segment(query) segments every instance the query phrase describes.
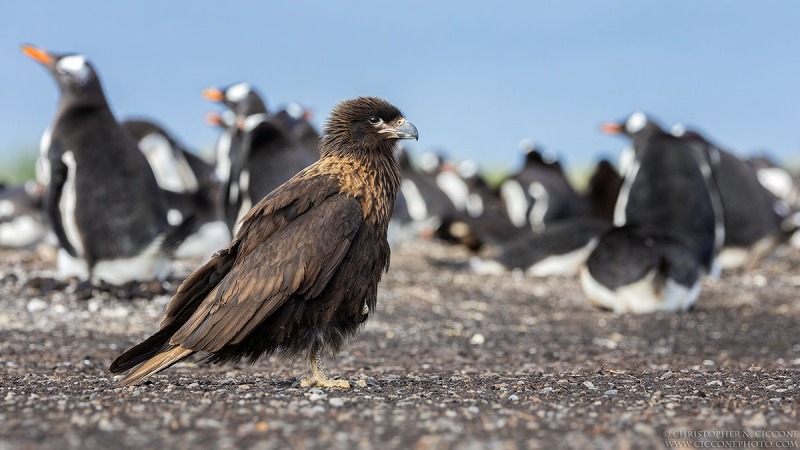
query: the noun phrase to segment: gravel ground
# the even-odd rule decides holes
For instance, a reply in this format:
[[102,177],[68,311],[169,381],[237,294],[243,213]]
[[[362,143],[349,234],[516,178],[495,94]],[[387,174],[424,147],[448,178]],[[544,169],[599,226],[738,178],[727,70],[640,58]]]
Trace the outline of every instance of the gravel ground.
[[[537,280],[517,275],[474,275],[460,268],[469,255],[462,250],[433,243],[413,242],[398,248],[380,290],[378,307],[365,328],[335,360],[327,358],[328,373],[356,383],[352,390],[300,389],[297,382],[307,369],[304,362],[271,358],[247,365],[219,367],[196,362],[183,363],[137,387],[119,388],[106,368],[114,357],[155,330],[168,299],[178,282],[119,290],[91,290],[50,279],[48,252],[0,251],[0,448],[460,448],[650,448],[716,446],[796,448],[800,445],[799,405],[800,383],[800,251],[784,247],[749,273],[727,274],[706,284],[696,308],[689,313],[622,316],[594,309],[586,303],[576,280],[561,278]],[[150,299],[130,298],[164,290]],[[183,263],[177,270],[186,274],[192,267]]]

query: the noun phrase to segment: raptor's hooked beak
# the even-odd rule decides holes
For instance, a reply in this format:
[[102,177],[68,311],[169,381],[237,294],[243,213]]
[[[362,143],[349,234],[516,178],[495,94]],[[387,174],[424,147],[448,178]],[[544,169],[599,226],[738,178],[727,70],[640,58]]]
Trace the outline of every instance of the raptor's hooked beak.
[[51,67],[54,63],[54,58],[50,55],[44,50],[30,45],[25,44],[21,46],[22,52],[29,57],[42,64],[46,66]]
[[413,139],[418,140],[418,132],[416,128],[412,123],[401,118],[395,127],[388,127],[378,132],[387,134],[389,138],[396,139]]
[[600,130],[603,134],[612,135],[620,134],[623,132],[623,128],[621,124],[617,123],[605,123],[600,126]]
[[221,90],[214,88],[207,88],[202,91],[202,96],[206,99],[215,102],[222,102],[224,98],[224,94]]

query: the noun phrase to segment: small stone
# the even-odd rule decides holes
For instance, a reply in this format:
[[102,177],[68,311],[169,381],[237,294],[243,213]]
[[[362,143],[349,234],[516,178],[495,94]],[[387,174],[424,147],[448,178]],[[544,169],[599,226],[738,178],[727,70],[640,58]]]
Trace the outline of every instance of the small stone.
[[633,426],[633,428],[634,432],[641,435],[648,435],[652,436],[654,433],[654,428],[646,424],[639,422]]
[[746,428],[751,429],[758,429],[766,427],[768,424],[764,415],[762,412],[758,412],[758,413],[749,418],[745,418],[742,423]]
[[511,394],[508,398],[509,401],[511,401],[515,402],[519,400],[519,399],[518,395],[515,394]]
[[605,391],[603,395],[607,397],[612,397],[618,394],[618,390],[616,389],[612,389]]
[[721,386],[724,384],[719,380],[714,380],[712,381],[707,383],[706,386],[710,387],[717,386]]
[[331,406],[336,407],[340,407],[344,406],[344,399],[340,398],[332,398],[328,401]]
[[32,298],[27,304],[27,310],[31,313],[35,313],[47,309],[48,305],[46,302],[41,299],[37,298]]
[[592,390],[596,389],[594,385],[591,381],[585,381],[583,384],[586,388]]
[[672,377],[673,374],[672,371],[668,371],[659,377],[660,380],[666,380]]
[[475,345],[481,345],[485,343],[485,338],[482,334],[478,333],[475,333],[470,339],[470,344]]
[[313,392],[308,394],[308,397],[311,402],[313,402],[327,398],[327,394]]

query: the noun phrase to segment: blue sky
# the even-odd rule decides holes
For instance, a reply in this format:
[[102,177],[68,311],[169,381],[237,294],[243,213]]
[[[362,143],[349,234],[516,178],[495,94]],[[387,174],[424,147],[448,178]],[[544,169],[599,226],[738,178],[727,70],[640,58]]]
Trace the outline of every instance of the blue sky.
[[526,136],[556,150],[569,167],[587,166],[602,155],[615,158],[624,141],[597,133],[600,122],[619,119],[640,108],[668,125],[678,121],[699,127],[718,142],[742,155],[764,148],[782,161],[800,161],[800,33],[795,22],[800,15],[800,2],[788,1],[591,1],[513,2],[404,0],[400,2],[348,2],[182,1],[101,2],[97,1],[4,2],[0,16],[0,161],[13,149],[36,148],[40,134],[53,118],[58,92],[48,73],[20,52],[19,44],[30,43],[56,52],[81,51],[96,65],[116,117],[145,116],[157,119],[195,149],[209,150],[218,134],[202,122],[205,112],[218,109],[200,97],[202,88],[248,80],[260,89],[272,108],[293,100],[313,108],[319,125],[337,101],[360,95],[379,95],[398,105],[421,132],[412,150],[442,149],[453,159],[473,158],[485,166],[513,168],[521,162],[517,142]]

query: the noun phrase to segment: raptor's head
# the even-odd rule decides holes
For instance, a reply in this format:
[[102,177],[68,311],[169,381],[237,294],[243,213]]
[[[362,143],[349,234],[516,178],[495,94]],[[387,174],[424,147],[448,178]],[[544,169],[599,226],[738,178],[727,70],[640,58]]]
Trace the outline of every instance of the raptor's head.
[[333,110],[323,130],[325,136],[324,142],[335,146],[350,145],[361,148],[393,150],[398,139],[418,139],[418,133],[416,127],[410,122],[405,119],[399,109],[383,99],[372,97],[360,97],[339,103]]

